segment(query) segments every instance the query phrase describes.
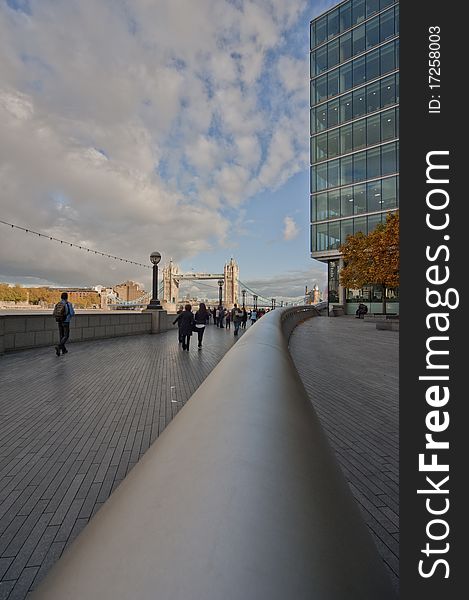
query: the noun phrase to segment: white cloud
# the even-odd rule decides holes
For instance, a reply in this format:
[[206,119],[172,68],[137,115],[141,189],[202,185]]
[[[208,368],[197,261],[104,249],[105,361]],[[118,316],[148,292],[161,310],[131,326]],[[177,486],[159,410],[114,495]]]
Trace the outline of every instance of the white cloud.
[[299,234],[299,230],[297,225],[294,219],[287,215],[284,219],[284,224],[283,237],[285,241],[293,240]]
[[290,301],[304,296],[306,285],[310,290],[316,283],[324,294],[327,287],[327,268],[325,264],[314,261],[312,265],[308,270],[294,271],[288,271],[274,278],[268,278],[250,279],[245,282],[248,287],[256,291],[257,294],[262,296],[267,300],[274,297],[278,300]]
[[[177,260],[233,243],[238,233],[225,216],[224,206],[239,207],[258,191],[278,187],[307,163],[303,132],[307,131],[307,79],[301,81],[305,63],[290,55],[284,39],[305,8],[305,0],[248,0],[236,4],[217,0],[173,0],[120,2],[84,0],[55,1],[45,0],[32,4],[29,15],[1,3],[0,8],[0,184],[3,219],[67,239],[142,262],[153,248]],[[64,252],[59,262],[54,245],[26,236],[18,243],[18,234],[0,235],[3,277],[36,277],[49,281],[95,283],[134,276],[119,262],[106,275],[101,261]],[[276,84],[267,103],[265,77]]]

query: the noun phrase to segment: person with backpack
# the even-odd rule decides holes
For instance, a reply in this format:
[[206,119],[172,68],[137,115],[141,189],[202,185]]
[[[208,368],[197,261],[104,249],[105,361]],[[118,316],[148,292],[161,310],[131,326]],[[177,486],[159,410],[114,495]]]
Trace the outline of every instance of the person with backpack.
[[65,346],[70,334],[70,321],[75,314],[73,306],[68,300],[68,293],[64,291],[61,295],[61,300],[54,306],[53,315],[58,323],[59,335],[59,344],[55,346],[55,351],[57,356],[66,354],[68,351]]
[[232,318],[234,325],[234,335],[237,336],[239,331],[243,316],[243,311],[238,307],[236,303],[235,302],[233,310],[232,311]]

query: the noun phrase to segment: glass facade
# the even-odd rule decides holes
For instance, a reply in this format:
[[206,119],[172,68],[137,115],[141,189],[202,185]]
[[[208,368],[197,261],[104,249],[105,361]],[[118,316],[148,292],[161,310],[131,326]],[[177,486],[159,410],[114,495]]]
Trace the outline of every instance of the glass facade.
[[[392,0],[346,0],[310,23],[310,173],[311,257],[329,261],[331,269],[338,269],[339,248],[348,235],[361,231],[366,234],[386,219],[386,214],[398,208],[399,185],[399,3]],[[329,277],[330,283],[338,277]]]

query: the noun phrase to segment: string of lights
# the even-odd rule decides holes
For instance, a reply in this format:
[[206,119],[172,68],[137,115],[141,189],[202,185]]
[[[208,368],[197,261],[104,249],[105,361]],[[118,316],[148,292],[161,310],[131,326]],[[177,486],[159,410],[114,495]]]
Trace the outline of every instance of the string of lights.
[[104,252],[87,248],[81,245],[54,237],[46,234],[35,231],[29,228],[25,228],[2,220],[0,220],[0,224],[3,224],[12,228],[20,230],[27,233],[35,235],[39,237],[70,246],[90,253],[137,266],[148,269],[152,269],[151,265],[147,265],[131,260],[120,257]]
[[[22,231],[26,233],[30,234],[71,247],[96,255],[115,260],[148,269],[152,269],[152,266],[141,263],[120,257],[104,252],[98,250],[94,250],[78,244],[39,232],[14,224],[8,222],[0,219],[0,224]],[[265,297],[256,292],[243,282],[239,281],[239,284],[249,292],[260,299],[270,303],[271,299]],[[200,285],[209,288],[213,291],[217,291],[218,289],[217,285],[212,285],[198,281],[197,285]],[[162,284],[158,292],[162,293]]]

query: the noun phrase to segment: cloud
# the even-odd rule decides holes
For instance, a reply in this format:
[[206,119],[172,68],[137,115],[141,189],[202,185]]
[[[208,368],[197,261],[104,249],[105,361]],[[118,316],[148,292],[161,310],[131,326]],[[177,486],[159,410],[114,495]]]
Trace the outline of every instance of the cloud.
[[[294,28],[307,23],[304,0],[262,0],[231,2],[219,0],[172,0],[124,2],[79,0],[58,3],[53,0],[43,0],[39,3],[1,3],[0,8],[0,181],[3,220],[140,262],[155,248],[178,261],[204,251],[233,246],[239,231],[232,227],[226,211],[240,207],[262,189],[274,189],[308,164],[304,137],[308,120],[307,78],[303,81],[304,62],[295,57],[285,40]],[[119,263],[105,268],[101,261],[62,248],[58,260],[56,247],[41,240],[12,232],[0,236],[3,278],[34,277],[52,282],[109,283],[120,279],[141,277]]]
[[[256,293],[268,301],[274,297],[278,300],[289,301],[299,300],[304,297],[306,285],[310,290],[316,283],[323,294],[324,294],[327,288],[327,268],[325,264],[314,261],[312,266],[308,270],[287,271],[280,276],[273,278],[266,278],[250,279],[244,283],[249,288],[256,291]],[[252,293],[248,291],[248,297]],[[249,297],[249,303],[252,299]]]
[[297,225],[294,219],[287,215],[284,219],[284,226],[283,237],[285,241],[293,240],[299,234],[299,230]]

